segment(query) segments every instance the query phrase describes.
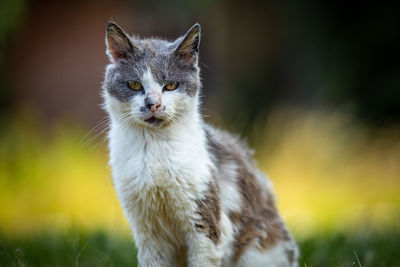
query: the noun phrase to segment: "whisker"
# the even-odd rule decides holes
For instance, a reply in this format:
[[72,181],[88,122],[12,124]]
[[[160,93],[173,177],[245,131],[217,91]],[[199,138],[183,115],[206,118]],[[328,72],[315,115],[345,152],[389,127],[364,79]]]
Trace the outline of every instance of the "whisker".
[[[108,125],[100,131],[86,142],[86,143],[83,145],[88,146],[94,143],[100,136],[104,136],[105,132],[107,132],[109,130],[109,126]],[[92,147],[92,149],[96,147],[96,145]]]
[[81,138],[80,145],[84,146],[87,142],[87,140],[91,134],[95,132],[101,128],[107,123],[109,122],[109,120],[108,116],[99,121],[82,139]]

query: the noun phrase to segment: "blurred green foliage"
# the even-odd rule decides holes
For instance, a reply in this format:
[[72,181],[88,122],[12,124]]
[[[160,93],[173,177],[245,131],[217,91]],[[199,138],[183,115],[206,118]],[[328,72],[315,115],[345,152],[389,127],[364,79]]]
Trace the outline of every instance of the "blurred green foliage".
[[11,108],[12,97],[13,93],[11,82],[8,77],[9,71],[7,67],[7,57],[8,51],[6,50],[10,48],[10,43],[9,43],[12,38],[14,32],[16,31],[23,21],[22,15],[26,9],[26,4],[25,0],[1,0],[0,3],[0,122],[4,119],[2,115]]
[[[3,49],[6,41],[10,34],[17,29],[21,22],[21,16],[25,8],[26,4],[25,0],[2,0],[0,3],[0,40],[1,48]],[[2,50],[2,54],[5,52]]]

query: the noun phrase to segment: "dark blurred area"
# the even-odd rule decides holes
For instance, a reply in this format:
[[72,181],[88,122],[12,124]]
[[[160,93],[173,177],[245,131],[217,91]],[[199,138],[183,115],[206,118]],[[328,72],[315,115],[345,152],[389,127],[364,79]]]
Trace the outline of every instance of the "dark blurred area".
[[0,7],[0,107],[2,119],[8,118],[22,108],[28,107],[35,111],[50,125],[60,118],[71,118],[89,126],[93,125],[104,116],[99,106],[101,102],[100,88],[107,59],[105,55],[104,33],[107,20],[113,20],[119,24],[130,34],[138,34],[143,37],[156,35],[172,40],[185,33],[192,24],[199,22],[202,26],[201,63],[203,80],[204,108],[211,117],[238,131],[246,131],[255,120],[263,117],[271,110],[280,106],[297,106],[313,109],[346,109],[363,121],[377,126],[400,122],[400,69],[399,65],[400,21],[398,4],[382,1],[367,2],[347,1],[296,1],[292,0],[276,1],[158,1],[154,0],[140,1],[57,1],[1,0]]

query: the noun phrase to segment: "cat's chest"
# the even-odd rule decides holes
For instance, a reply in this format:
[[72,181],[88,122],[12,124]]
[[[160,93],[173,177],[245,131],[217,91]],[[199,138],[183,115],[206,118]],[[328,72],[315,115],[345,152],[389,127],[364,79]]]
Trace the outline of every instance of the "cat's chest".
[[182,225],[186,225],[185,221],[196,215],[195,211],[197,207],[196,201],[201,195],[209,177],[207,168],[201,167],[207,165],[207,161],[201,162],[201,152],[196,153],[180,144],[156,142],[150,143],[142,143],[138,141],[128,144],[111,143],[110,149],[114,183],[123,207],[126,213],[140,232],[150,232],[156,229],[168,229],[168,231],[157,232],[158,235],[166,235],[167,240],[178,239],[170,242],[178,244],[183,242]]
[[142,184],[146,184],[150,186],[155,185],[163,185],[168,186],[177,179],[187,179],[191,174],[196,167],[185,154],[185,151],[175,148],[174,150],[170,144],[166,143],[158,143],[144,144],[139,142],[134,144],[129,144],[117,146],[112,148],[111,164],[113,169],[113,175],[115,179],[123,181],[126,180],[136,180]]
[[132,192],[141,191],[147,188],[157,186],[172,189],[176,187],[185,190],[194,187],[195,191],[199,192],[209,177],[209,169],[210,161],[207,152],[200,136],[186,135],[192,137],[188,141],[186,137],[158,139],[141,138],[136,135],[124,135],[117,131],[112,131],[110,138],[110,162],[116,187],[122,189]]

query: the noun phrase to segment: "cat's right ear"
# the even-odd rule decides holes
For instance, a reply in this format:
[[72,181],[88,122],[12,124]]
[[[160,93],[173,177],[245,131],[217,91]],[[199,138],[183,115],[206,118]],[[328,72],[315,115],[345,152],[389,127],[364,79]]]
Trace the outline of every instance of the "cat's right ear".
[[133,52],[134,48],[130,40],[127,35],[118,25],[113,22],[109,22],[107,26],[106,33],[106,39],[107,53],[113,63],[115,63],[121,59],[128,58]]
[[187,63],[191,65],[196,62],[197,62],[198,52],[199,54],[200,34],[201,30],[200,26],[197,22],[196,24],[192,26],[186,34],[185,36],[180,39],[177,40],[181,41],[176,50],[176,54]]

